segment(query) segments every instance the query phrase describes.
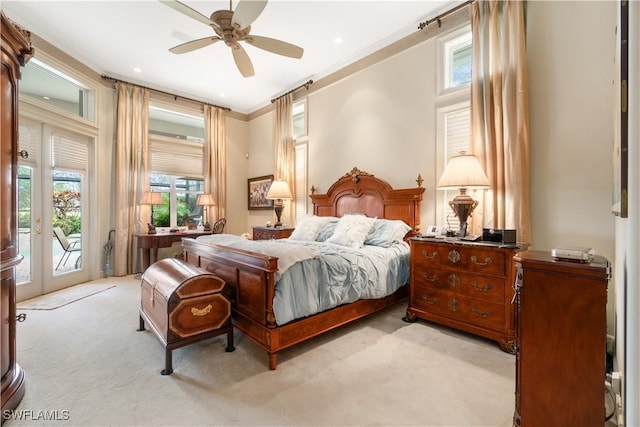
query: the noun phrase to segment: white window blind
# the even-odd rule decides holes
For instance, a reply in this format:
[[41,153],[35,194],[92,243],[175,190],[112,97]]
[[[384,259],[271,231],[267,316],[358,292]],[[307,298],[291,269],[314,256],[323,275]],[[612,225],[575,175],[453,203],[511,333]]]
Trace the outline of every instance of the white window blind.
[[150,146],[150,168],[152,173],[162,174],[190,178],[203,178],[203,144],[201,143],[182,140],[178,141],[157,135],[151,135]]
[[307,214],[307,210],[309,199],[309,191],[307,179],[307,157],[308,145],[305,141],[305,143],[296,144],[295,149],[295,210],[296,220]]
[[19,161],[24,164],[27,164],[33,167],[37,167],[39,163],[38,154],[40,150],[38,149],[41,139],[41,126],[35,123],[21,121],[19,125],[18,152],[24,151],[28,154],[26,158],[22,157],[19,153]]
[[61,169],[86,172],[88,159],[88,143],[86,139],[76,138],[72,136],[58,133],[53,133],[52,138],[51,153],[52,165],[54,169]]
[[[469,152],[470,138],[470,109],[467,105],[466,107],[448,112],[444,114],[445,144],[445,152],[446,154],[445,165],[451,156],[458,154],[461,151]],[[445,216],[447,227],[452,230],[458,230],[460,225],[458,219],[447,202],[452,199],[458,194],[458,190],[444,190],[444,196],[446,201],[445,210]]]

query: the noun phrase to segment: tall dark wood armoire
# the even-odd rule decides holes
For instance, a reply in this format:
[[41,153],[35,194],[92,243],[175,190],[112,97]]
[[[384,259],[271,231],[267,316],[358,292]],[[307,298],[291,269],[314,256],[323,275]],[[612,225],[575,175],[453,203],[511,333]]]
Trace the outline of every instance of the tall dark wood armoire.
[[555,260],[548,251],[521,252],[514,257],[517,269],[516,292],[518,327],[516,358],[516,385],[514,426],[582,426],[603,426],[605,417],[606,329],[606,311],[607,287],[610,274],[610,263],[600,255],[585,263]]
[[18,127],[18,82],[21,70],[33,53],[30,41],[30,34],[18,28],[2,13],[0,19],[2,67],[1,75],[0,128],[1,149],[0,156],[0,205],[2,211],[0,221],[1,302],[0,311],[2,318],[0,339],[1,343],[1,419],[3,423],[5,411],[13,409],[18,405],[24,394],[24,370],[16,362],[16,268],[23,258],[18,252],[17,205],[17,157]]

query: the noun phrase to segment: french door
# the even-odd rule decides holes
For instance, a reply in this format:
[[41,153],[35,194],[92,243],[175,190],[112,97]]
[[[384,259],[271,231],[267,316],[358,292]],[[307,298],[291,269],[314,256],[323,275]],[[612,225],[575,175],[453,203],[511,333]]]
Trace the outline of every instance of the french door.
[[94,138],[81,134],[21,117],[19,125],[18,211],[19,239],[19,251],[24,258],[17,270],[17,300],[23,300],[87,281],[89,277],[86,253],[91,244],[91,239],[87,232],[88,228],[87,220],[90,216],[88,191],[89,187],[88,161]]

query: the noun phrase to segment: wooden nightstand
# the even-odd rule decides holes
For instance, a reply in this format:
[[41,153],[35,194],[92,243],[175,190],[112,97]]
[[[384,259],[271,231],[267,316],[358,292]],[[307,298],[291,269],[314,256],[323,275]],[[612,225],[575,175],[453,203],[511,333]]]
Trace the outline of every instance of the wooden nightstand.
[[507,247],[488,242],[467,242],[450,239],[411,238],[411,256],[410,265],[411,271],[409,304],[405,321],[413,321],[420,318],[462,330],[497,341],[505,352],[515,353],[516,333],[516,306],[512,302],[514,294],[515,264],[512,257],[524,247],[515,246]]
[[253,240],[267,240],[287,238],[291,235],[294,229],[293,227],[265,227],[253,226]]

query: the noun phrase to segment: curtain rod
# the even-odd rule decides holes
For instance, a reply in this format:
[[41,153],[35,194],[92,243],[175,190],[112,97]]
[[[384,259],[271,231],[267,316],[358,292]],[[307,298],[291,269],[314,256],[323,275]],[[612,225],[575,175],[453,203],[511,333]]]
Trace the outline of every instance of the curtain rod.
[[310,85],[313,84],[313,80],[310,79],[310,80],[303,84],[275,98],[271,99],[271,103],[273,103],[279,99],[303,87],[304,87],[308,90]]
[[448,15],[453,13],[462,8],[474,2],[476,0],[468,0],[463,3],[448,10],[431,19],[425,21],[419,24],[418,29],[422,30],[430,24],[434,22],[438,22],[438,27],[441,27],[441,19]]
[[106,75],[102,75],[103,79],[112,81],[118,83],[123,83],[149,90],[154,92],[171,96],[176,100],[180,98],[201,104],[207,105],[227,111],[233,111],[228,107],[224,107],[217,105],[208,103],[179,95],[174,94],[164,91],[132,83],[114,78]]

